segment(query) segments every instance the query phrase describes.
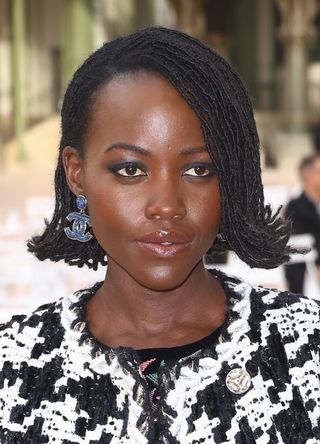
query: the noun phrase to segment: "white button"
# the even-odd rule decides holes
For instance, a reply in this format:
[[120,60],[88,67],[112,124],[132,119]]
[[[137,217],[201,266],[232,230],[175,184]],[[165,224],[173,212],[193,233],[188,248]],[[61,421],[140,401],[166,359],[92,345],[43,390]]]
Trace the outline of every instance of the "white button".
[[242,368],[235,368],[229,372],[226,378],[226,383],[227,387],[232,393],[236,394],[240,394],[244,393],[250,388],[251,384],[251,378],[247,371]]

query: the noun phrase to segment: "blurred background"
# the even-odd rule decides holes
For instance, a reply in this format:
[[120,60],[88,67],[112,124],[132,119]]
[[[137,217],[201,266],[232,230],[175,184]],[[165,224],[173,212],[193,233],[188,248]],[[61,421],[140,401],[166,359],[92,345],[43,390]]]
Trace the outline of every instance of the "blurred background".
[[[182,30],[201,39],[226,57],[237,69],[248,87],[255,109],[255,115],[261,140],[262,167],[266,201],[271,203],[274,208],[286,204],[291,197],[300,193],[301,187],[297,167],[302,158],[320,148],[320,1],[315,0],[20,0],[0,0],[0,284],[0,323],[15,313],[22,313],[41,304],[58,298],[71,291],[87,286],[104,277],[105,270],[91,271],[48,262],[39,262],[26,252],[25,241],[32,235],[42,230],[44,217],[50,218],[53,205],[53,175],[59,138],[59,110],[65,89],[74,71],[89,53],[104,42],[142,27],[153,25],[161,25]],[[282,289],[286,288],[283,266],[270,271],[250,269],[232,254],[228,254],[217,267],[244,278],[250,282]],[[314,264],[315,255],[313,251],[299,261],[305,261],[308,270],[304,292],[311,296],[320,297]]]

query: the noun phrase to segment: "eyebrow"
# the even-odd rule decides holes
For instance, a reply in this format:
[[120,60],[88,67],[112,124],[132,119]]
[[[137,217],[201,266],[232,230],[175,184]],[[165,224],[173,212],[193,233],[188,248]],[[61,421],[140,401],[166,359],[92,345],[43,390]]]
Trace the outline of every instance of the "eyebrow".
[[[122,150],[126,150],[140,154],[150,157],[151,156],[151,152],[147,149],[134,145],[126,143],[118,142],[117,143],[113,143],[113,144],[106,148],[104,152],[107,153],[117,149]],[[191,147],[185,148],[182,150],[180,154],[185,155],[191,155],[197,153],[207,152],[207,149],[203,146],[199,146],[197,147]]]
[[150,151],[147,150],[147,149],[134,145],[126,143],[118,142],[116,143],[115,143],[106,148],[104,152],[107,153],[117,149],[122,150],[126,150],[141,154],[150,157],[151,155]]
[[199,146],[197,147],[192,147],[183,149],[181,152],[182,155],[190,155],[196,153],[208,152],[207,151],[207,149],[203,146]]

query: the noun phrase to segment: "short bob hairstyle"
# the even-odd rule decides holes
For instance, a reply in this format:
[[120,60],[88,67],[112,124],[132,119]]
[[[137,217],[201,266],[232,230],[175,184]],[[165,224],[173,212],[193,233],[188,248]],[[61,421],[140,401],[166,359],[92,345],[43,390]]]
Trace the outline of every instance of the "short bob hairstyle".
[[85,243],[71,241],[65,235],[66,217],[69,212],[76,211],[75,197],[68,188],[62,162],[62,151],[68,145],[77,148],[81,156],[85,147],[83,141],[86,130],[90,124],[90,112],[100,89],[117,75],[145,70],[162,74],[174,87],[193,110],[200,120],[206,147],[218,170],[222,207],[220,233],[208,253],[215,251],[233,250],[242,260],[252,267],[273,268],[288,260],[292,249],[287,245],[290,233],[290,224],[279,216],[280,208],[274,215],[269,205],[265,205],[261,177],[259,149],[260,145],[250,100],[247,92],[238,74],[223,57],[198,40],[178,31],[161,27],[150,27],[106,43],[92,54],[76,71],[66,91],[61,112],[62,122],[62,133],[57,166],[55,174],[55,188],[56,200],[54,213],[51,222],[47,221],[43,234],[32,238],[28,243],[28,249],[40,260],[64,261],[69,264],[81,267],[85,265],[96,270],[99,264],[106,264],[106,254],[95,239]]

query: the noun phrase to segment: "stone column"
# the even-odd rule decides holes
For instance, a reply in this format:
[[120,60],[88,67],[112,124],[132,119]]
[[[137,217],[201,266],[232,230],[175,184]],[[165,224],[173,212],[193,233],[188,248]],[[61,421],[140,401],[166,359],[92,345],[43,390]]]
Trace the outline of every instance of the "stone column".
[[274,105],[275,68],[274,53],[274,24],[273,3],[269,0],[258,0],[256,6],[257,10],[256,19],[256,51],[257,69],[256,73],[257,91],[257,108],[260,110],[271,110]]
[[93,46],[96,48],[100,47],[105,41],[106,39],[106,32],[105,7],[105,3],[100,0],[94,0],[94,16],[93,39]]
[[171,3],[175,9],[177,22],[176,25],[178,29],[186,33],[197,37],[201,39],[205,39],[207,28],[206,21],[204,13],[204,0],[171,0]]
[[255,74],[256,92],[256,100],[255,104],[256,110],[255,116],[258,127],[262,149],[262,158],[265,166],[274,166],[276,162],[275,143],[275,133],[277,125],[276,116],[274,112],[275,102],[275,87],[276,83],[275,56],[275,42],[274,3],[270,0],[256,0],[255,32],[256,40],[255,48],[256,70]]
[[26,159],[26,155],[23,142],[23,138],[26,126],[26,115],[25,92],[25,71],[26,67],[25,60],[25,0],[12,0],[11,4],[12,6],[12,69],[13,103],[13,108],[15,131],[15,135],[18,145],[18,157],[20,161],[24,161]]
[[238,0],[234,2],[234,15],[235,19],[234,34],[234,56],[233,60],[235,65],[246,85],[255,105],[256,93],[256,29],[255,25],[257,2],[254,0]]
[[56,78],[60,74],[59,67],[55,65],[52,56],[52,48],[60,43],[59,39],[60,35],[59,22],[59,1],[55,0],[55,6],[47,0],[28,0],[27,5],[26,17],[28,26],[27,31],[26,51],[28,56],[28,67],[26,83],[26,102],[28,103],[27,116],[30,123],[46,117],[57,109],[57,96],[60,92],[55,84]]
[[71,78],[74,72],[89,54],[93,49],[93,41],[94,37],[93,32],[94,8],[94,3],[90,0],[68,0],[62,2],[62,86],[63,92]]
[[10,31],[9,8],[8,0],[0,1],[0,78],[0,170],[4,167],[3,144],[3,135],[5,131],[5,127],[7,126],[12,114],[10,90],[11,90],[10,49]]
[[279,37],[283,43],[284,47],[285,57],[284,87],[285,93],[285,120],[290,129],[295,130],[303,130],[307,123],[307,83],[306,70],[309,56],[308,51],[308,44],[315,35],[315,30],[312,21],[316,14],[318,7],[317,0],[277,0],[281,15],[282,23],[279,32]]
[[151,0],[135,0],[135,27],[138,29],[143,28],[147,26],[151,26],[153,23],[153,1]]

